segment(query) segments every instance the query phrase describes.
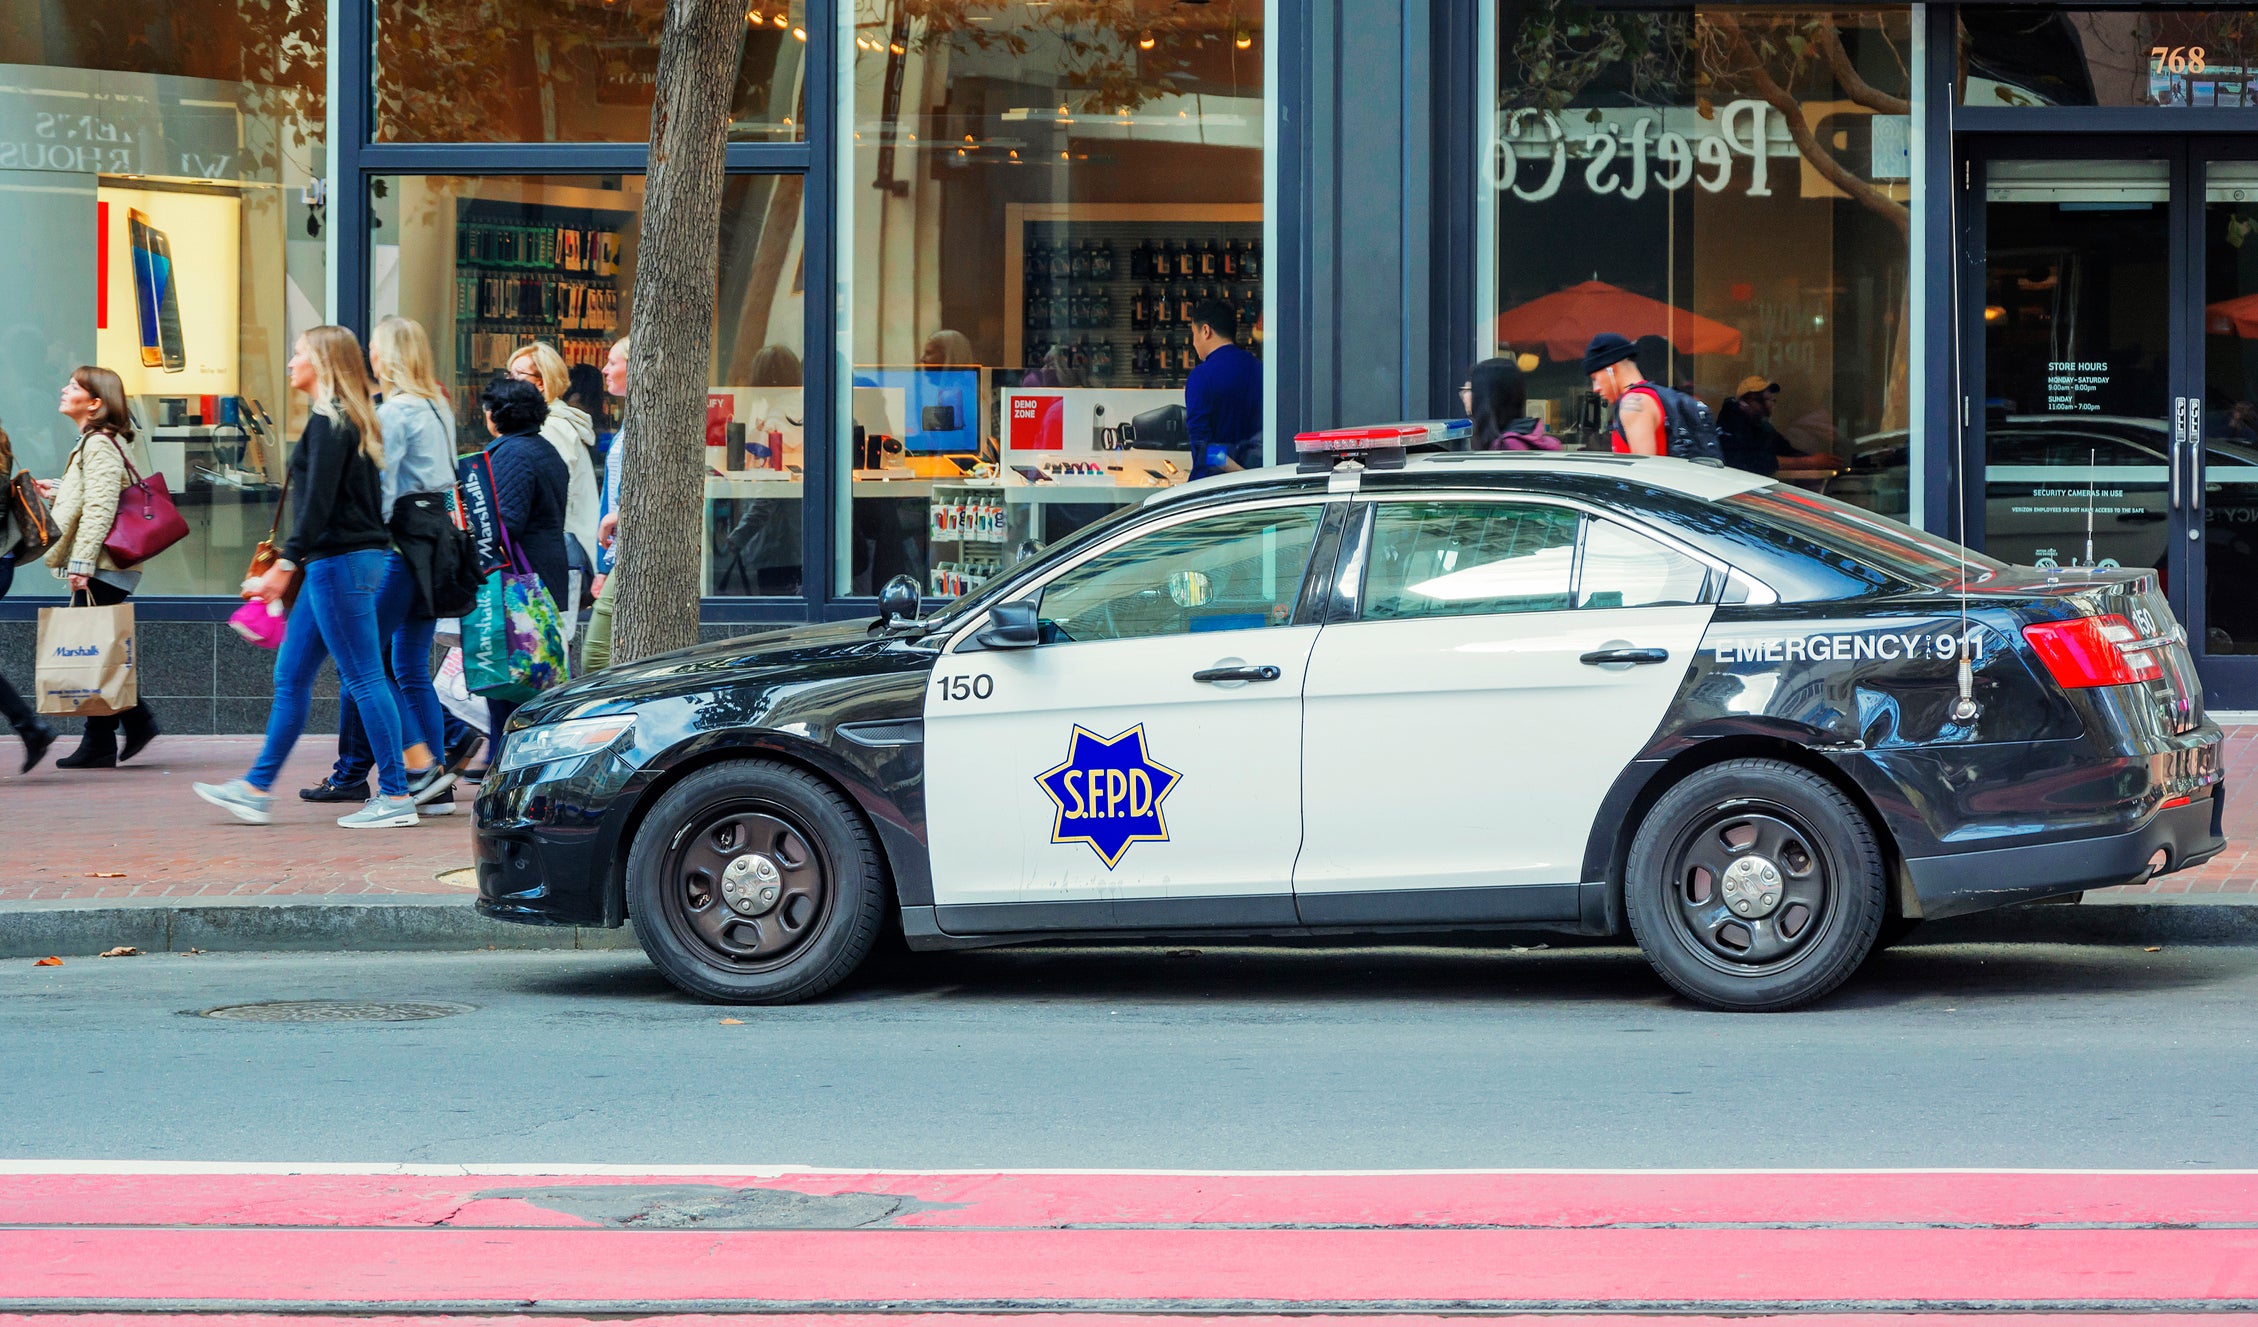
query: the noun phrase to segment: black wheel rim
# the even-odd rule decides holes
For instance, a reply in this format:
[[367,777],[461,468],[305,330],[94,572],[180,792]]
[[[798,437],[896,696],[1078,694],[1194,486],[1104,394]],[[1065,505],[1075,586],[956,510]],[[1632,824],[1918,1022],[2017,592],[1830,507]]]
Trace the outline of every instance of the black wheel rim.
[[675,840],[664,859],[661,899],[665,922],[677,937],[711,964],[736,973],[772,971],[797,957],[821,932],[834,904],[833,872],[817,838],[785,808],[757,800],[737,799],[702,807]]
[[1763,976],[1792,967],[1814,952],[1835,928],[1838,912],[1837,873],[1816,835],[1790,810],[1772,803],[1752,801],[1711,809],[1677,837],[1669,854],[1665,910],[1673,929],[1693,954],[1715,970],[1739,977]]

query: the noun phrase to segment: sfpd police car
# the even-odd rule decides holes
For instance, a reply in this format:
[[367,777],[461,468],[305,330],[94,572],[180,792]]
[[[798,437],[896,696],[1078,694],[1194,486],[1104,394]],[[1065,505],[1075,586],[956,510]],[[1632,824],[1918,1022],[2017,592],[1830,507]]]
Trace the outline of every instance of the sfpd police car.
[[1822,995],[1913,922],[2138,880],[2201,863],[2222,849],[2219,730],[2206,720],[2183,636],[2151,574],[2015,568],[1811,493],[1741,473],[1660,458],[1548,453],[1417,454],[1440,430],[1410,425],[1303,437],[1304,464],[1192,482],[1081,531],[922,620],[909,584],[896,582],[879,622],[774,631],[614,668],[521,708],[476,807],[480,911],[508,921],[635,928],[651,959],[681,988],[711,999],[776,1003],[816,996],[855,970],[890,923],[918,950],[1078,938],[1365,934],[1483,928],[1629,936],[1678,992],[1722,1009],[1780,1009]]

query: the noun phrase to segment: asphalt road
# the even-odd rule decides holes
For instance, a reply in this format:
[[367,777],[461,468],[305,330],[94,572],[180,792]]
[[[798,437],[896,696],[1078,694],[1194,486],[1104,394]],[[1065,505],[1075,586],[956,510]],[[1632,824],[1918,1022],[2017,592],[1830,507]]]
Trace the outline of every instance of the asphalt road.
[[[746,1011],[698,1005],[672,992],[636,954],[194,955],[0,965],[0,1156],[43,1159],[798,1164],[851,1168],[2002,1167],[2258,1167],[2258,948],[1919,945],[1883,956],[1821,1007],[1781,1016],[1718,1015],[1671,998],[1630,950],[1005,950],[907,959],[812,1006]],[[197,1017],[213,1006],[290,999],[461,1002],[471,1011],[421,1023],[270,1024]]]

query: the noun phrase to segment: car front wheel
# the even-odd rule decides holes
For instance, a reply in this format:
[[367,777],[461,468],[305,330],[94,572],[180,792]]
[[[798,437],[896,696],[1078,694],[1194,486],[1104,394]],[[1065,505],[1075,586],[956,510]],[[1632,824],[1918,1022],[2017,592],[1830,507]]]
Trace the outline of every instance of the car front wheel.
[[1854,972],[1873,946],[1887,907],[1884,854],[1862,810],[1836,786],[1818,774],[1781,760],[1731,760],[1697,771],[1666,792],[1642,821],[1628,861],[1625,902],[1633,936],[1657,973],[1680,993],[1717,1009],[1751,1011],[1783,1010],[1823,996]]
[[792,1003],[821,995],[849,975],[867,956],[880,930],[887,894],[878,848],[856,809],[829,786],[801,771],[769,761],[743,759],[700,769],[666,792],[639,828],[630,851],[626,884],[629,911],[646,954],[671,982],[694,997],[733,1003]]

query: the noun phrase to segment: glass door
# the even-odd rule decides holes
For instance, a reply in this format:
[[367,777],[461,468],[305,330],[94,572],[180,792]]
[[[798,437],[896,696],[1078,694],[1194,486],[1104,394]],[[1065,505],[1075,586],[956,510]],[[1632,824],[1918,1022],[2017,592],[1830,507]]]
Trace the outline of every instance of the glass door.
[[2201,383],[2188,394],[2200,403],[2190,410],[2184,458],[2187,496],[2193,518],[2185,538],[2200,554],[2191,570],[2202,605],[2201,618],[2189,621],[2191,640],[2213,704],[2241,709],[2258,700],[2258,161],[2223,159],[2199,152],[2193,166],[2201,176],[2202,204],[2195,222],[2201,247]]
[[2174,423],[2173,163],[2167,159],[2126,155],[2115,158],[2000,158],[1981,162],[1980,371],[1968,377],[1983,388],[1967,424],[1973,455],[1981,457],[1981,511],[1968,513],[1972,542],[2001,559],[2040,567],[2152,567],[2170,581],[2176,495],[2171,480]]

